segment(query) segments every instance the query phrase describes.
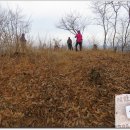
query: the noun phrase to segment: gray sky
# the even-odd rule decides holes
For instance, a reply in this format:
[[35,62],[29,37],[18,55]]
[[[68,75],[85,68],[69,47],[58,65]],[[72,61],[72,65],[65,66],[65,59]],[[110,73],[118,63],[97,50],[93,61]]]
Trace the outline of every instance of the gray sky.
[[[71,11],[78,11],[81,15],[85,16],[89,19],[94,16],[93,15],[92,11],[90,8],[90,1],[0,1],[0,4],[1,6],[6,8],[8,4],[8,6],[13,9],[17,6],[18,6],[23,9],[23,14],[24,14],[28,17],[32,16],[31,17],[32,24],[31,29],[31,34],[35,40],[39,32],[40,37],[44,39],[45,36],[53,38],[58,38],[62,39],[62,43],[65,44],[67,39],[70,36],[74,42],[75,40],[74,36],[69,33],[69,32],[56,28],[55,24],[56,25],[62,16],[63,16]],[[101,39],[102,37],[101,29],[99,27],[95,26],[89,26],[84,33],[83,40],[84,38],[84,42],[92,37],[97,37],[95,38]],[[86,44],[87,46],[87,43],[83,43]]]

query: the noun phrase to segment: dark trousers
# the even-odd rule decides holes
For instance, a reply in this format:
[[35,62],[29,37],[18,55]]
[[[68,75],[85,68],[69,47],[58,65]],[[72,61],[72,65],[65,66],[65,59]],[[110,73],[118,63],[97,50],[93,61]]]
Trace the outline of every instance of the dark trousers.
[[76,51],[78,51],[77,47],[79,44],[80,52],[82,49],[82,42],[76,42],[75,48],[76,46]]
[[68,48],[69,50],[73,50],[72,44],[68,44]]

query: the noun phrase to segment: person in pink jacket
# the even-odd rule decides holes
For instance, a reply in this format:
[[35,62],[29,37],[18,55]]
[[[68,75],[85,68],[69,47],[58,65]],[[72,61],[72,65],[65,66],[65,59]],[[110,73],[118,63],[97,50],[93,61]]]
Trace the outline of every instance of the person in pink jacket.
[[81,52],[82,48],[82,33],[81,35],[80,31],[78,31],[75,37],[76,39],[76,43],[75,48],[76,46],[76,51],[78,51],[77,47],[79,44],[80,50]]

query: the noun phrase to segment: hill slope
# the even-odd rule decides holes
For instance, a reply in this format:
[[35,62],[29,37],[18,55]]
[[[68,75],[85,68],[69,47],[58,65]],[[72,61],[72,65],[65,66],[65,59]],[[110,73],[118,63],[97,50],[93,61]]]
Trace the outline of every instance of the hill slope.
[[130,58],[129,54],[116,54],[112,52],[106,51],[85,51],[81,52],[59,51],[48,51],[46,50],[42,52],[33,53],[26,56],[0,57],[0,123],[0,127],[114,127],[115,120],[114,118],[115,106],[114,102],[115,94],[130,93]]

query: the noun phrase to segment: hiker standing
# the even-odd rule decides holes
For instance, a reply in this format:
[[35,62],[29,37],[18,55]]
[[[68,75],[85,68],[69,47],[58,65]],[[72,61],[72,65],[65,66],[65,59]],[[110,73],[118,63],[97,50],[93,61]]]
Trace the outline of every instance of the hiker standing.
[[75,37],[76,39],[76,43],[75,48],[76,46],[76,51],[78,51],[77,47],[79,44],[80,50],[81,52],[82,48],[82,33],[81,35],[80,31],[78,31]]
[[71,37],[68,37],[67,44],[68,44],[68,48],[69,50],[73,50],[72,41],[70,38]]
[[26,43],[25,34],[23,32],[22,35],[20,39],[22,52],[24,53],[26,48]]

